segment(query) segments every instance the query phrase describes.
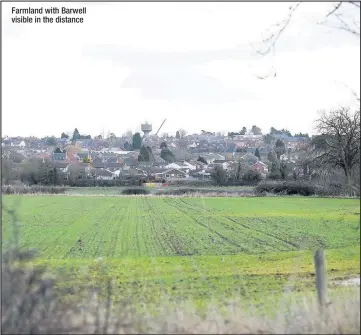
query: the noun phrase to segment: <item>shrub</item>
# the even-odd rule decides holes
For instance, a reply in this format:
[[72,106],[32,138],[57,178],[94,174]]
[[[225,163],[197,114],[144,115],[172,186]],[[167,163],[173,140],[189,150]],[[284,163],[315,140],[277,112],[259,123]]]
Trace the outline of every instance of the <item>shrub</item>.
[[225,188],[222,189],[218,187],[208,188],[200,188],[185,187],[181,188],[170,188],[158,191],[154,194],[159,195],[188,195],[192,194],[193,195],[197,194],[199,196],[203,195],[204,196],[227,196],[225,195],[231,196],[231,195],[235,196],[240,196],[248,194],[248,195],[252,194],[252,191],[238,190],[233,190]]
[[263,194],[267,193],[287,195],[295,195],[310,196],[316,194],[316,187],[310,183],[297,181],[285,181],[281,182],[273,181],[265,181],[258,184],[255,188],[255,194]]
[[345,189],[344,185],[343,185],[339,183],[331,183],[327,184],[318,184],[316,188],[316,191],[317,195],[324,196],[340,196],[347,193]]
[[130,188],[126,188],[121,191],[121,194],[126,195],[145,195],[150,193],[151,192],[147,189],[142,187],[128,187]]
[[[46,268],[32,265],[33,256],[28,252],[22,252],[15,250],[12,255],[6,254],[2,256],[2,279],[1,292],[2,314],[2,334],[134,334],[145,333],[160,334],[164,333],[175,334],[213,333],[226,334],[356,334],[360,333],[360,292],[358,288],[351,294],[335,296],[329,306],[321,311],[313,299],[294,300],[287,309],[279,307],[274,316],[257,313],[256,307],[252,313],[241,308],[244,302],[238,299],[228,301],[222,306],[210,305],[205,315],[201,314],[194,304],[181,302],[176,305],[165,304],[151,310],[146,305],[143,313],[132,306],[132,301],[115,304],[111,300],[112,288],[110,283],[107,301],[102,301],[93,294],[95,290],[89,287],[90,298],[80,299],[78,288],[74,286],[74,301],[67,303],[58,298],[62,292],[57,284],[62,278],[47,279]],[[30,262],[31,266],[19,266],[19,261],[26,263]]]
[[262,177],[260,172],[252,170],[247,170],[244,174],[242,178],[244,182],[245,182],[248,184],[256,184],[262,180]]
[[10,195],[13,194],[64,194],[66,190],[66,187],[53,186],[35,185],[30,186],[24,185],[6,185],[1,187],[3,195],[4,194]]
[[70,180],[63,183],[71,187],[113,187],[128,186],[139,185],[139,178],[134,177],[128,180],[118,179],[109,180],[91,179],[80,179],[72,181]]
[[213,180],[209,179],[211,180],[172,180],[167,183],[171,186],[185,186],[189,187],[209,186],[213,186],[214,184]]

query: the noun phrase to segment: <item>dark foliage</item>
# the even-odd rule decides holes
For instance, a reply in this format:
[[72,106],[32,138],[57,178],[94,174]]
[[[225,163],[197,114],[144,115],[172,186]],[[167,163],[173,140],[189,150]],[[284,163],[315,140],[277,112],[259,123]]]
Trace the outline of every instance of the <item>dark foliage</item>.
[[316,186],[306,182],[292,181],[285,181],[279,182],[265,181],[258,184],[255,188],[255,193],[260,195],[267,193],[283,195],[295,195],[310,196],[315,195],[317,190]]
[[139,185],[139,178],[135,177],[132,177],[128,179],[118,179],[108,180],[86,179],[78,179],[73,181],[69,180],[64,182],[64,185],[72,187],[105,187],[122,186],[135,185]]
[[66,187],[52,186],[35,185],[29,186],[24,185],[22,186],[12,185],[8,185],[6,186],[2,186],[1,190],[3,194],[11,195],[12,194],[37,194],[41,193],[46,194],[64,194],[66,190]]
[[259,183],[262,179],[261,173],[257,171],[251,170],[247,170],[244,174],[242,178],[244,182],[245,182],[250,185]]
[[131,187],[129,188],[124,189],[120,192],[124,195],[145,195],[150,193],[151,192],[147,189],[142,187]]

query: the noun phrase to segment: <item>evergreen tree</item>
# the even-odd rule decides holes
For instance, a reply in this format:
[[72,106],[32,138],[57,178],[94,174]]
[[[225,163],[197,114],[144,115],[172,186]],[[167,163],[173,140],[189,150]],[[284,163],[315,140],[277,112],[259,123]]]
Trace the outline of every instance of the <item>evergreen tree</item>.
[[75,128],[73,134],[72,140],[75,140],[80,139],[80,134],[77,128]]
[[142,141],[141,137],[139,132],[138,132],[133,135],[133,142],[132,144],[133,150],[140,150]]

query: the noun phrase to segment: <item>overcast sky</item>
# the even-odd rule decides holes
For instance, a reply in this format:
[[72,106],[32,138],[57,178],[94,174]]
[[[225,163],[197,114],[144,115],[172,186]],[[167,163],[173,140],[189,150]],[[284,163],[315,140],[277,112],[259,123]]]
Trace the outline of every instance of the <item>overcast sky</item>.
[[[295,14],[292,23],[278,41],[274,52],[265,57],[257,55],[263,35],[269,27],[285,17],[289,3],[194,3],[190,2],[158,3],[43,3],[44,7],[63,6],[74,8],[87,6],[83,24],[12,24],[11,8],[41,7],[41,3],[3,3],[2,70],[2,135],[38,136],[57,135],[78,128],[81,134],[97,135],[109,131],[119,136],[129,129],[134,132],[140,129],[140,124],[145,121],[152,123],[155,131],[166,117],[162,132],[173,133],[181,127],[190,133],[206,131],[239,131],[244,125],[248,128],[255,124],[265,132],[271,127],[287,128],[294,132],[313,132],[314,121],[319,109],[336,108],[341,105],[355,106],[355,99],[345,85],[360,93],[360,38],[350,33],[332,28],[333,22],[328,22],[328,26],[317,24],[335,4],[329,3],[303,3]],[[261,80],[256,77],[275,73],[278,75]],[[357,22],[361,18],[358,11]]]

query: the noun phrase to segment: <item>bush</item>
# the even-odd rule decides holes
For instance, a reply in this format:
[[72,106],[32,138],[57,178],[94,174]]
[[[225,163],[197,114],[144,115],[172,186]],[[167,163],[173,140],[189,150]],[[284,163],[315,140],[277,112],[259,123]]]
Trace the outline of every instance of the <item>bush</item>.
[[30,186],[22,185],[6,185],[1,187],[2,193],[7,195],[16,194],[64,194],[66,190],[66,187],[53,186],[35,185]]
[[207,195],[217,196],[226,195],[239,195],[239,196],[248,194],[248,195],[252,194],[252,191],[238,190],[233,190],[225,188],[216,187],[210,188],[200,188],[185,187],[181,188],[170,188],[158,191],[154,194],[159,195],[190,195],[188,194]]
[[166,182],[171,186],[186,186],[193,187],[208,186],[212,186],[216,183],[212,182],[214,181],[210,179],[208,180],[173,180]]
[[310,196],[316,194],[316,187],[310,183],[297,181],[285,181],[281,182],[273,181],[265,181],[258,184],[255,188],[255,194],[262,194],[269,193],[283,195],[295,195]]
[[116,179],[111,180],[89,179],[80,179],[72,181],[71,180],[67,181],[64,182],[65,185],[72,187],[113,187],[128,186],[139,185],[139,178],[134,177],[128,180],[124,180]]
[[142,187],[128,187],[130,188],[126,188],[121,191],[121,194],[126,195],[145,195],[150,193],[151,192],[147,189]]
[[[58,275],[49,279],[46,267],[34,266],[33,255],[29,252],[14,251],[10,256],[8,252],[2,256],[2,279],[1,292],[2,314],[2,334],[130,334],[149,333],[156,334],[167,333],[172,334],[217,333],[211,329],[216,329],[218,334],[278,334],[360,334],[360,292],[358,287],[352,294],[342,294],[335,296],[326,310],[321,311],[313,299],[305,298],[299,301],[295,300],[288,309],[282,309],[273,316],[257,313],[257,309],[247,311],[242,308],[245,301],[237,299],[229,301],[228,306],[210,304],[207,313],[203,316],[194,304],[178,303],[174,305],[167,303],[161,305],[157,308],[145,305],[145,312],[135,309],[130,299],[114,304],[111,299],[112,289],[111,282],[107,285],[109,292],[101,292],[101,288],[89,286],[87,290],[89,298],[82,298],[79,292],[83,290],[76,285],[71,290],[74,300],[66,302],[60,298],[68,293],[66,288],[60,290],[59,283],[65,279]],[[104,294],[106,301],[98,299],[95,291]],[[290,301],[285,299],[286,305]]]
[[317,195],[324,196],[339,196],[343,195],[347,193],[343,185],[339,183],[331,183],[329,184],[318,184],[316,188],[316,191]]
[[260,172],[252,170],[249,170],[245,172],[242,179],[243,179],[243,181],[249,185],[253,184],[257,184],[258,183],[262,180],[262,176]]

